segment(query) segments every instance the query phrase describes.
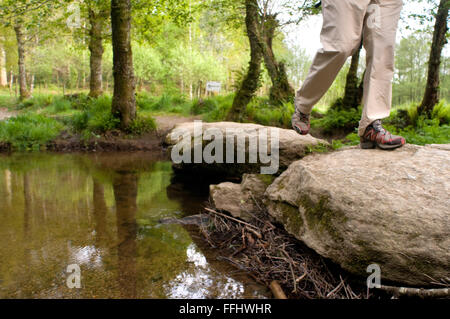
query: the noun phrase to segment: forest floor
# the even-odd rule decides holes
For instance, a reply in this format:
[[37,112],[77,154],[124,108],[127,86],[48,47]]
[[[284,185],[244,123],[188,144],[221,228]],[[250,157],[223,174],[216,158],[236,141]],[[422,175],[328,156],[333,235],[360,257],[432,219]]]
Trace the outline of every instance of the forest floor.
[[192,122],[196,120],[201,120],[203,116],[188,116],[168,115],[155,115],[154,118],[157,124],[157,131],[160,133],[166,133],[172,129],[178,124],[186,122]]
[[0,108],[0,121],[3,120],[4,120],[11,117],[16,115],[16,113],[8,110],[7,108]]

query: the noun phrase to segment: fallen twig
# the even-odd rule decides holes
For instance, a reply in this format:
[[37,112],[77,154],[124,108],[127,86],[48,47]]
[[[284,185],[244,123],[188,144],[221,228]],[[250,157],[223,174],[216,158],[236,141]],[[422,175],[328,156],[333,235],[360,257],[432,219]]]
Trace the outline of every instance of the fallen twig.
[[234,221],[247,226],[256,230],[258,230],[258,228],[250,224],[235,218],[218,212],[208,208],[206,208],[204,209],[211,213],[216,214],[220,216]]
[[403,296],[413,297],[432,298],[437,298],[450,297],[450,288],[436,289],[411,288],[404,287],[382,286],[378,289],[394,294],[393,295],[398,297]]
[[284,292],[283,290],[277,281],[272,281],[272,283],[270,285],[271,290],[273,294],[276,299],[287,299],[287,297]]

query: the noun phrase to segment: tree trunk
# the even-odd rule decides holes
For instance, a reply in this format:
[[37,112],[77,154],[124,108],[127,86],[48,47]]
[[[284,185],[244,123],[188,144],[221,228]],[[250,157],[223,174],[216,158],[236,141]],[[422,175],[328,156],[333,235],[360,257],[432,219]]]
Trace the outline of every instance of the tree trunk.
[[[7,74],[6,67],[6,54],[3,45],[1,45],[0,48],[0,87],[6,87],[8,84]],[[0,39],[1,42],[4,39]]]
[[251,56],[247,73],[234,99],[232,107],[227,117],[227,120],[232,121],[239,121],[241,120],[246,107],[254,95],[254,94],[258,88],[261,72],[261,64],[263,56],[258,39],[258,6],[256,0],[245,0],[246,8],[246,19],[245,17],[247,33],[250,44]]
[[275,16],[267,15],[264,22],[262,23],[261,28],[263,31],[259,39],[260,46],[264,57],[264,61],[272,82],[272,86],[270,89],[270,98],[273,104],[279,105],[285,102],[294,100],[295,92],[288,80],[288,79],[284,63],[280,62],[277,62],[274,54],[272,45],[276,29],[280,26]]
[[33,75],[35,74],[31,75],[30,82],[30,88],[29,92],[31,96],[32,95],[34,91],[35,83],[35,75]]
[[348,109],[357,108],[360,101],[358,101],[359,93],[359,87],[360,89],[357,73],[359,64],[360,54],[362,48],[362,44],[357,51],[352,57],[351,63],[349,71],[347,75],[346,82],[345,91],[343,99],[343,108]]
[[27,87],[26,75],[25,60],[25,37],[20,24],[15,24],[14,28],[16,36],[18,48],[18,61],[19,75],[20,97],[20,101],[30,97],[30,94]]
[[442,52],[443,48],[446,43],[446,34],[448,30],[447,20],[449,12],[450,0],[441,0],[440,3],[437,14],[429,62],[428,65],[428,77],[424,97],[422,102],[418,109],[418,114],[431,118],[434,107],[439,101],[440,68]]
[[364,79],[366,74],[366,70],[365,70],[362,76],[362,78],[360,84],[358,88],[357,96],[357,100],[356,102],[357,106],[362,105],[362,103],[364,92]]
[[9,85],[10,95],[12,95],[13,88],[14,82],[14,75],[12,69],[10,72],[10,80]]
[[113,116],[120,120],[121,129],[126,130],[136,118],[135,80],[134,76],[131,43],[131,0],[111,0],[111,7],[112,31],[113,57],[114,89],[112,108]]
[[89,45],[90,55],[90,91],[89,96],[96,98],[102,94],[102,59],[104,51],[103,44],[103,23],[102,12],[96,14],[92,8],[89,8],[89,19],[91,26],[89,31],[90,39]]

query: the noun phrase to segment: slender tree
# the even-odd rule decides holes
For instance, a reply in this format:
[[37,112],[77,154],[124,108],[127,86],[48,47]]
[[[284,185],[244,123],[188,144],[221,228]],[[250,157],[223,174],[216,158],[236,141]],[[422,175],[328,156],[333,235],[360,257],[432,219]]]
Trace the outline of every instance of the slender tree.
[[[44,33],[44,25],[51,15],[54,9],[58,8],[60,5],[58,1],[54,0],[38,1],[40,0],[4,0],[0,2],[0,22],[6,27],[13,27],[16,36],[18,51],[18,67],[19,73],[18,75],[20,91],[20,100],[30,97],[30,90],[27,85],[26,58],[27,49],[26,47],[27,43],[36,40],[36,33]],[[32,91],[32,82],[31,89]]]
[[442,51],[447,41],[446,37],[448,29],[448,18],[450,6],[450,0],[441,0],[438,8],[434,30],[428,67],[428,75],[425,93],[422,102],[418,108],[418,114],[430,117],[435,106],[439,101],[440,70]]
[[113,116],[120,120],[121,128],[127,130],[136,117],[135,81],[133,67],[133,62],[131,44],[131,0],[111,0],[111,7],[112,36],[113,54],[114,93],[113,97],[112,108]]
[[7,76],[6,63],[6,52],[4,46],[4,37],[0,37],[0,87],[6,87],[8,84]]
[[26,40],[25,35],[23,29],[23,23],[19,18],[14,25],[14,30],[16,35],[18,51],[18,66],[19,74],[18,78],[20,91],[20,99],[22,100],[30,97],[30,92],[28,88],[27,81],[26,73],[25,58],[25,46]]
[[362,84],[359,83],[358,75],[357,75],[359,64],[360,56],[362,44],[352,57],[350,66],[349,71],[347,75],[345,89],[342,106],[346,109],[357,108],[361,102],[360,95],[360,89]]
[[[260,66],[256,64],[263,60],[273,83],[270,92],[270,97],[273,104],[279,104],[286,101],[293,100],[295,91],[289,83],[284,63],[277,61],[272,45],[274,39],[278,30],[286,25],[300,22],[304,17],[318,13],[318,9],[313,6],[319,1],[313,0],[306,0],[300,5],[292,3],[292,1],[256,0],[245,0],[246,16],[245,22],[250,44],[250,64],[245,77],[237,93],[231,109],[228,115],[228,120],[233,120],[237,121],[242,118],[245,108],[257,90],[261,71]],[[279,21],[278,16],[281,11],[289,13],[297,18],[293,20],[288,20],[283,23]]]
[[259,36],[259,42],[264,58],[264,62],[270,76],[272,82],[272,86],[270,90],[270,99],[275,104],[280,104],[287,101],[293,101],[295,94],[295,92],[288,80],[285,66],[283,62],[278,62],[273,51],[273,39],[274,41],[276,31],[280,28],[280,23],[277,19],[277,13],[273,14],[267,13],[265,9],[260,16],[262,33]]
[[90,24],[89,35],[90,67],[91,74],[90,75],[90,96],[95,98],[99,96],[103,93],[102,61],[104,50],[103,43],[104,31],[106,23],[110,14],[110,10],[105,1],[98,1],[94,2],[90,0],[87,4],[88,15]]
[[228,113],[227,120],[232,121],[240,121],[246,107],[254,95],[258,87],[261,73],[261,65],[263,56],[257,33],[258,25],[258,8],[255,0],[245,0],[246,15],[245,18],[246,30],[250,45],[250,60],[248,70],[234,99],[230,112]]

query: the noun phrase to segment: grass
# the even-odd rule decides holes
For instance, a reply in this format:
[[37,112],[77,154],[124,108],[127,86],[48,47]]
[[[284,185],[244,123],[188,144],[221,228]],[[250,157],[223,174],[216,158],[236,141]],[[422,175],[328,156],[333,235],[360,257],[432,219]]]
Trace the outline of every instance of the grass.
[[139,93],[137,96],[137,104],[138,110],[146,111],[150,111],[153,113],[174,113],[188,116],[191,112],[192,103],[188,102],[186,98],[180,95],[176,95],[164,94],[160,97],[154,97],[148,94],[144,93]]
[[[86,140],[119,128],[119,121],[111,115],[111,98],[108,94],[93,100],[85,94],[66,96],[42,94],[22,102],[17,102],[16,99],[0,92],[0,107],[6,107],[12,110],[19,110],[25,117],[18,120],[9,120],[7,125],[2,123],[2,133],[0,140],[21,148],[39,148],[50,138],[54,137],[56,130],[64,130],[80,135]],[[224,121],[233,103],[234,94],[198,99],[191,101],[183,95],[166,93],[158,97],[145,93],[137,93],[138,117],[126,133],[134,137],[153,130],[157,127],[153,116],[159,114],[175,114],[184,116],[199,115],[207,122]],[[432,120],[426,120],[417,115],[417,102],[394,107],[390,117],[383,122],[387,129],[406,138],[409,143],[421,145],[435,143],[450,143],[449,133],[450,117],[450,104],[443,100],[434,108]],[[355,132],[361,116],[361,109],[346,110],[322,106],[314,109],[312,116],[312,128],[319,128],[322,133],[332,136],[337,132],[341,133],[350,132],[344,139],[332,139],[333,150],[346,145],[355,145],[359,143],[359,137]],[[286,103],[277,107],[271,106],[267,98],[255,97],[246,108],[243,122],[286,128],[291,128],[291,117],[294,111],[293,103]],[[49,119],[36,127],[36,131],[25,130],[24,126],[36,123],[37,119]],[[48,129],[48,134],[44,134],[44,129]],[[30,142],[26,143],[26,138],[30,138]],[[17,130],[16,137],[13,130]]]
[[[46,94],[36,96],[21,102],[4,95],[0,95],[0,106],[12,110],[19,111],[19,116],[0,122],[0,142],[10,144],[13,149],[20,150],[38,150],[44,148],[46,144],[58,137],[64,131],[80,135],[84,141],[99,137],[106,132],[119,129],[120,121],[113,116],[111,111],[112,99],[109,95],[102,96],[97,99],[93,99],[84,94],[69,96],[57,96]],[[156,130],[156,123],[150,115],[144,114],[138,110],[138,116],[125,133],[132,137]]]
[[29,114],[20,115],[16,117],[0,122],[0,141],[10,144],[15,149],[23,151],[26,150],[41,150],[49,142],[56,138],[60,133],[64,126],[61,123],[54,119],[46,117],[42,115],[34,114],[29,113]]

